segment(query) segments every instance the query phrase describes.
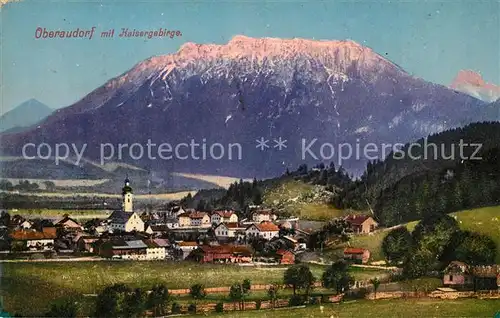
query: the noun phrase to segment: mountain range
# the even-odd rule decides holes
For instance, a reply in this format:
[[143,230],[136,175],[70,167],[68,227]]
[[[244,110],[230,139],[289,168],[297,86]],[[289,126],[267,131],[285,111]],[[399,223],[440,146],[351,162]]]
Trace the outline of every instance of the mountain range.
[[481,75],[473,71],[469,70],[461,70],[457,75],[450,86],[453,89],[467,94],[487,102],[494,102],[500,98],[500,86],[495,85],[487,82],[483,79]]
[[35,99],[31,99],[26,101],[9,111],[4,114],[0,118],[0,132],[8,132],[12,133],[21,131],[32,125],[34,125],[47,117],[53,110],[48,106]]
[[[89,144],[84,155],[91,160],[100,160],[99,144],[139,143],[145,145],[150,138],[155,144],[167,142],[173,145],[190,141],[227,144],[238,143],[242,145],[242,159],[224,159],[151,160],[144,158],[136,160],[125,155],[122,160],[156,171],[192,172],[245,177],[265,177],[280,174],[288,167],[294,167],[302,163],[318,163],[317,159],[310,157],[302,158],[301,140],[317,140],[312,150],[318,155],[322,142],[336,145],[342,143],[359,144],[361,148],[368,143],[403,143],[448,129],[479,121],[499,120],[499,104],[485,102],[455,90],[410,75],[397,65],[372,50],[353,41],[321,41],[301,39],[255,38],[236,36],[225,45],[186,43],[174,54],[153,57],[139,63],[125,73],[110,80],[74,104],[56,111],[36,127],[23,132],[1,135],[1,154],[19,155],[23,144],[30,142]],[[366,160],[361,156],[340,163],[354,174],[364,170]],[[272,140],[280,137],[287,140],[287,147],[279,151],[273,147]],[[262,137],[271,141],[268,149],[262,150],[256,149],[256,140]],[[337,161],[337,153],[332,157],[324,161]]]

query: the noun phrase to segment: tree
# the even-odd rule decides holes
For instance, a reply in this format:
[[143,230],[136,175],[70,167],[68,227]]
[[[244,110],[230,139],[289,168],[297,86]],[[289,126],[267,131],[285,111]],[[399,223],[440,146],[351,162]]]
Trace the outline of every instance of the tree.
[[276,307],[275,306],[276,301],[278,297],[278,293],[280,286],[280,285],[276,283],[272,283],[267,292],[271,302],[272,308]]
[[52,304],[49,311],[44,315],[47,317],[69,317],[67,318],[77,317],[79,313],[80,309],[80,304],[73,299],[67,299],[59,303]]
[[445,264],[455,260],[462,261],[468,264],[475,265],[484,265],[493,264],[495,261],[497,247],[494,241],[488,236],[466,231],[460,231],[455,234],[455,236],[450,244],[447,248],[442,259]]
[[229,294],[229,298],[234,301],[238,301],[240,310],[244,310],[244,298],[249,294],[251,287],[251,282],[249,279],[245,279],[242,283],[236,283],[231,286]]
[[167,287],[163,285],[155,285],[148,296],[147,305],[148,309],[152,310],[155,316],[163,316],[167,314],[168,303],[170,299],[170,295]]
[[372,284],[375,296],[375,300],[376,298],[376,294],[379,287],[381,283],[379,279],[377,278],[379,277],[375,277],[375,278],[370,279],[370,283]]
[[195,284],[191,286],[190,289],[189,293],[192,298],[196,300],[205,298],[206,297],[206,293],[202,284]]
[[284,284],[292,286],[293,290],[293,294],[296,295],[296,291],[302,289],[306,290],[306,295],[308,295],[315,281],[315,277],[314,276],[307,265],[303,264],[298,264],[290,267],[285,271],[284,276]]
[[131,292],[130,288],[123,284],[115,284],[105,288],[98,294],[96,302],[95,316],[100,317],[118,317],[123,316],[126,312],[126,305],[127,295]]
[[10,223],[10,214],[6,212],[0,212],[0,226],[4,226],[9,227]]
[[44,181],[43,184],[45,185],[45,189],[50,192],[51,192],[55,191],[56,187],[54,182],[47,180],[48,181]]
[[336,291],[336,293],[342,293],[348,290],[354,282],[353,277],[349,275],[348,268],[349,270],[349,265],[343,261],[337,261],[327,268],[323,274],[322,279],[323,286],[327,288],[332,289]]
[[141,317],[145,309],[145,305],[146,295],[140,288],[137,288],[131,292],[127,293],[125,297],[125,302],[123,312],[123,316],[130,317]]
[[404,260],[407,254],[411,250],[412,244],[412,237],[410,233],[406,227],[402,226],[392,230],[385,236],[382,242],[382,250],[389,264],[396,265]]

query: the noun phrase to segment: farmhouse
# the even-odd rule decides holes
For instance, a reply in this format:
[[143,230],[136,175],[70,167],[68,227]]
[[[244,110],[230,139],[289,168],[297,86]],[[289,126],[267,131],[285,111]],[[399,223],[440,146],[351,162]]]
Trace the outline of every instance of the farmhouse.
[[294,264],[295,262],[295,254],[292,252],[288,250],[285,250],[281,249],[276,252],[277,257],[277,261],[281,264]]
[[189,258],[202,263],[248,263],[252,261],[252,251],[248,247],[239,245],[231,245],[209,246],[205,245],[199,247],[190,254]]
[[238,217],[234,211],[230,211],[224,210],[226,211],[215,211],[211,216],[211,224],[230,223],[237,223],[238,221]]
[[48,250],[52,249],[54,244],[54,239],[57,239],[56,228],[54,227],[46,227],[41,230],[43,231],[27,230],[18,230],[14,231],[10,234],[10,238],[14,241],[26,243],[26,248],[33,250],[39,249]]
[[56,223],[55,226],[58,227],[62,228],[67,231],[78,231],[83,230],[83,228],[77,221],[73,219],[68,216],[65,216],[65,217]]
[[191,212],[186,212],[178,216],[179,223],[179,227],[211,227],[211,222],[210,218],[208,214],[204,212],[198,212],[195,211]]
[[137,213],[133,212],[133,199],[132,190],[128,177],[125,181],[125,185],[122,189],[122,210],[115,211],[110,215],[109,220],[109,226],[112,231],[118,231],[131,232],[133,231],[142,232],[145,230],[144,226],[144,222]]
[[370,255],[370,251],[366,249],[360,248],[345,248],[343,253],[344,255],[344,259],[350,261],[352,261],[356,263],[360,263],[365,264],[369,261]]
[[261,210],[254,212],[252,215],[252,221],[258,223],[260,223],[266,221],[274,221],[277,217],[269,210]]
[[244,233],[245,229],[239,226],[238,223],[221,223],[214,228],[215,235],[217,239],[222,239],[233,238],[239,236],[239,233]]
[[444,271],[443,280],[443,285],[445,286],[454,288],[458,290],[492,290],[500,288],[500,265],[480,266],[471,266],[463,262],[457,261],[451,261]]
[[149,260],[162,260],[166,258],[167,252],[166,250],[169,245],[169,244],[168,240],[162,239],[151,239],[149,240],[144,240],[143,242],[147,245],[146,254],[146,259]]
[[271,222],[265,221],[262,222],[258,224],[253,224],[248,227],[245,231],[246,234],[248,238],[259,237],[269,240],[279,235],[279,227]]
[[374,231],[377,228],[378,224],[371,216],[361,215],[350,215],[345,218],[345,220],[350,226],[352,232],[356,234],[367,234]]
[[119,239],[105,242],[99,247],[99,254],[104,257],[111,258],[117,257],[122,259],[141,260],[145,260],[147,252],[147,245],[140,240],[136,240],[126,241],[122,239]]

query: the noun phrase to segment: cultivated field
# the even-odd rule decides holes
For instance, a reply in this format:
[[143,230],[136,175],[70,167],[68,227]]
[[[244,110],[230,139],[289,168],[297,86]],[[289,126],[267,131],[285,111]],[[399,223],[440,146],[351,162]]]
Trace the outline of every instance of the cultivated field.
[[[133,287],[148,289],[155,284],[162,283],[171,289],[187,288],[196,283],[201,283],[208,287],[229,286],[248,277],[255,284],[264,284],[282,281],[285,267],[245,267],[226,265],[215,265],[188,263],[144,262],[100,261],[98,262],[66,262],[34,263],[1,263],[3,271],[1,295],[3,296],[4,305],[8,312],[30,315],[39,314],[45,310],[55,300],[73,295],[81,298],[84,294],[96,294],[104,287],[118,282],[125,283]],[[381,276],[385,273],[377,270],[360,271],[356,270],[351,273],[358,278],[365,279],[369,277]],[[323,272],[325,266],[315,265],[310,267],[318,280]]]
[[402,318],[413,317],[425,318],[430,317],[483,317],[493,318],[500,310],[500,300],[482,300],[474,299],[452,300],[432,300],[428,299],[414,300],[408,300],[398,299],[396,300],[384,300],[372,301],[364,300],[347,302],[340,304],[325,304],[322,311],[320,306],[314,306],[297,309],[286,308],[274,310],[247,311],[244,313],[236,313],[214,314],[210,316],[217,317],[261,317],[278,318],[331,317],[335,318],[344,317],[368,317],[372,318],[379,317],[383,318],[392,317],[400,317]]
[[[74,197],[91,198],[121,198],[120,194],[95,193],[87,192],[70,193],[60,192],[30,192],[25,195],[40,197],[70,198]],[[186,196],[189,193],[194,196],[196,193],[196,191],[181,191],[177,192],[166,193],[150,194],[134,194],[134,200],[179,200]]]
[[66,214],[75,219],[105,218],[106,218],[113,212],[110,210],[78,210],[56,209],[12,209],[8,211],[12,216],[17,214],[22,216],[26,218],[50,218],[54,219],[61,218]]

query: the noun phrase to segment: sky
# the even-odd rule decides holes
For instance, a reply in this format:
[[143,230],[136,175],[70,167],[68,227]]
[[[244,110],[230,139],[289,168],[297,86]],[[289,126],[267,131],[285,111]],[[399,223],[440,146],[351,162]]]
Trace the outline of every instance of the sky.
[[[449,85],[460,69],[470,69],[480,73],[487,82],[500,84],[500,0],[440,1],[328,1],[324,2],[290,1],[160,1],[156,0],[128,1],[67,1],[25,0],[4,5],[0,10],[1,54],[1,95],[0,114],[31,98],[35,98],[53,108],[69,106],[110,79],[130,69],[137,63],[151,56],[173,53],[185,42],[225,44],[237,34],[256,37],[304,38],[330,40],[350,39],[369,47],[397,64],[411,74],[439,84]],[[113,28],[118,32],[123,28],[146,30],[164,28],[182,31],[182,37],[145,39],[133,38],[101,38],[99,33]],[[90,29],[94,25],[97,33],[93,39],[35,39],[36,27],[56,30]]]

